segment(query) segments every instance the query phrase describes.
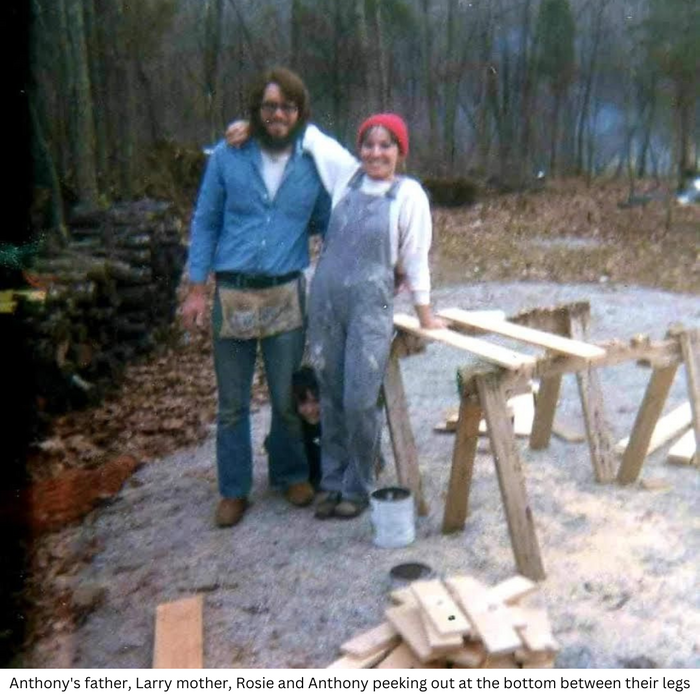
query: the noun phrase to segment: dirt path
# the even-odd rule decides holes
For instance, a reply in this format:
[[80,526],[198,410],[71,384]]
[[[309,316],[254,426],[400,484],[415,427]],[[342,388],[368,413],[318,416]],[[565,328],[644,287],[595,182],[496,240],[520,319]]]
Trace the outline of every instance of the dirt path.
[[[71,614],[54,624],[51,635],[39,639],[21,661],[28,666],[147,667],[151,664],[155,604],[199,592],[205,593],[205,658],[207,667],[322,667],[337,657],[339,644],[354,633],[380,622],[391,585],[389,568],[403,561],[423,561],[443,576],[466,572],[493,583],[515,572],[491,455],[478,454],[471,500],[472,512],[464,532],[449,536],[439,534],[453,438],[432,432],[444,411],[456,405],[455,370],[467,359],[459,351],[431,344],[426,353],[403,361],[404,376],[431,513],[419,521],[417,541],[407,549],[381,550],[372,545],[369,517],[349,522],[316,522],[309,511],[294,509],[266,488],[264,457],[259,449],[270,417],[266,406],[253,417],[256,452],[254,506],[239,527],[227,532],[211,526],[216,494],[212,437],[196,447],[147,464],[127,484],[121,493],[79,525],[46,537],[42,556],[64,558],[52,585],[61,592]],[[562,650],[557,662],[560,667],[617,667],[634,663],[662,667],[699,667],[700,659],[700,471],[665,464],[663,450],[647,460],[642,477],[663,481],[664,489],[595,485],[586,445],[554,441],[548,450],[534,453],[521,442],[527,485],[548,577],[538,594],[550,613]],[[501,308],[510,313],[528,307],[585,299],[592,303],[594,339],[627,338],[644,331],[660,339],[671,320],[700,326],[700,302],[697,297],[622,286],[515,283],[481,283],[437,290],[434,299],[437,307]],[[617,438],[629,432],[649,371],[626,365],[603,373],[608,416]],[[579,430],[582,424],[574,382],[566,380],[557,416]],[[684,376],[678,374],[668,406],[684,401]],[[380,482],[393,483],[395,470],[390,462]]]

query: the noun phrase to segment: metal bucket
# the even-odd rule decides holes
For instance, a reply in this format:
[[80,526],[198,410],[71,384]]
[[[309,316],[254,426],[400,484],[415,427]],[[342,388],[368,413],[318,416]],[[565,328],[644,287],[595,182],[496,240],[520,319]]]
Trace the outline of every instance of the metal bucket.
[[385,548],[395,548],[407,546],[415,540],[415,514],[413,497],[410,490],[400,487],[385,487],[372,492],[370,496],[371,518],[374,530],[374,545]]

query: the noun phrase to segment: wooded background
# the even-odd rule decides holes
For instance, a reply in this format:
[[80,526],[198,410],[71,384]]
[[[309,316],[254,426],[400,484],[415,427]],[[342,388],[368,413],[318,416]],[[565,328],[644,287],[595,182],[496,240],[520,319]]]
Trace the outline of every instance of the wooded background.
[[199,150],[219,139],[227,122],[245,113],[246,87],[257,71],[279,63],[300,72],[310,89],[315,122],[350,146],[358,120],[379,108],[397,111],[408,119],[412,137],[411,172],[426,176],[491,176],[523,184],[540,169],[551,175],[680,176],[696,167],[700,95],[700,2],[695,0],[285,0],[31,0],[29,99],[35,184],[49,194],[55,224],[66,202],[93,205],[144,194],[150,173],[173,149],[188,147]]

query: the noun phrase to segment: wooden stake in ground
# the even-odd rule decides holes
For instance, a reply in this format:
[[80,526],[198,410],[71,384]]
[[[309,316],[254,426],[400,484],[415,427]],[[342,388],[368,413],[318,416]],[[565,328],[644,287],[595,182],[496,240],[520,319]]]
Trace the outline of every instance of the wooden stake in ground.
[[203,669],[203,596],[199,595],[159,605],[156,611],[153,669]]

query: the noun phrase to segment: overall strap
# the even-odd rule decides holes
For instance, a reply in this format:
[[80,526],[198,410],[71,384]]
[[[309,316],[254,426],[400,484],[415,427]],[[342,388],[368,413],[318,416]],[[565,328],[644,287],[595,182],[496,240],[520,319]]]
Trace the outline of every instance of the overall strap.
[[353,189],[358,189],[362,181],[364,174],[362,167],[359,167],[354,174],[348,183],[348,188]]
[[399,188],[403,181],[403,177],[396,177],[389,189],[386,193],[386,197],[391,199],[395,199]]

